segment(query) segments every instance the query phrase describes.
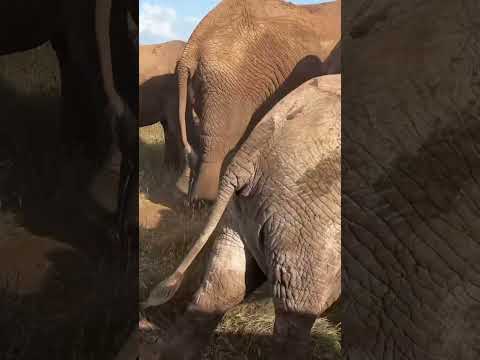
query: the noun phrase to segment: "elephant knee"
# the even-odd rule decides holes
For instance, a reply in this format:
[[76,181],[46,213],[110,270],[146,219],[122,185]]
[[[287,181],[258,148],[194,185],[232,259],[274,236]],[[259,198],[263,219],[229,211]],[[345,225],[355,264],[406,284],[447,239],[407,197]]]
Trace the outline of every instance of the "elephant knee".
[[196,292],[190,305],[189,304],[189,309],[200,312],[210,314],[222,314],[222,315],[234,306],[242,302],[245,296],[246,290],[246,285],[244,280],[245,276],[244,272],[231,271],[226,270],[220,274],[215,274],[214,278],[204,281],[200,289]]

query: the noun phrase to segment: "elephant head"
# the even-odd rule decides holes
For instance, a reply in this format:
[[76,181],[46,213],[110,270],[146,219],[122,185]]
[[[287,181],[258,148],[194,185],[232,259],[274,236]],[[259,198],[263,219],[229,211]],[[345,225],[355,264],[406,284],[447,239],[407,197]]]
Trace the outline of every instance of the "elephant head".
[[[340,2],[319,4],[316,11],[276,0],[257,2],[249,0],[225,0],[207,15],[194,31],[177,66],[179,101],[179,125],[186,161],[193,173],[193,185],[189,194],[191,199],[215,200],[217,193],[222,165],[228,154],[234,152],[255,125],[275,104],[292,90],[310,78],[330,73],[338,73],[340,69]],[[187,138],[185,114],[190,85],[195,95],[195,110],[199,117],[199,150],[193,149]]]

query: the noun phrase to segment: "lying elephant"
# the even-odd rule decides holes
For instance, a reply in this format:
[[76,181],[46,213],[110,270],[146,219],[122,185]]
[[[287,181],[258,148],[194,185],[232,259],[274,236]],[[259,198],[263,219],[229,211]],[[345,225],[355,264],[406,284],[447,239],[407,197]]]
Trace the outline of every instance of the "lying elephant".
[[275,345],[271,359],[308,359],[310,331],[315,320],[338,299],[341,290],[340,233],[340,75],[329,75],[308,81],[279,102],[258,124],[233,158],[222,177],[219,193],[205,228],[190,252],[174,274],[154,289],[144,306],[153,306],[169,301],[180,284],[185,271],[216,228],[215,241],[202,285],[195,295],[184,317],[172,330],[173,338],[159,349],[163,359],[198,359],[201,350],[224,313],[241,301],[267,279],[272,288],[276,316],[274,330]]
[[[248,135],[248,131],[284,96],[310,78],[340,72],[340,15],[341,1],[305,6],[294,5],[280,0],[224,0],[203,19],[193,32],[178,63],[177,71],[179,88],[179,121],[184,151],[193,174],[192,199],[214,200],[217,194],[221,166],[228,153],[234,149]],[[194,108],[200,119],[199,140],[199,150],[193,149],[187,138],[185,119],[187,100],[192,90],[195,98]]]
[[[182,54],[186,42],[175,40],[159,44],[139,46],[139,100],[140,108],[139,127],[148,126],[160,121],[164,130],[165,144],[165,166],[176,171],[181,171],[185,166],[183,151],[183,147],[181,143],[178,125],[178,89],[177,78],[175,74],[176,65]],[[190,100],[186,116],[188,136],[191,143],[195,141],[191,131],[195,120]],[[186,193],[186,189],[182,185],[181,189]],[[187,182],[187,178],[182,181]]]

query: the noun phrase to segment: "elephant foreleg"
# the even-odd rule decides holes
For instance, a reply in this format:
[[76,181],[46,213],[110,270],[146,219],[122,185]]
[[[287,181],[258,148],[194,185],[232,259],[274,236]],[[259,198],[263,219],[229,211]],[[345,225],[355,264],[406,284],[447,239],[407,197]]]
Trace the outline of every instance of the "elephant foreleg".
[[[119,119],[118,124],[119,143],[121,152],[121,160],[120,179],[117,202],[116,225],[121,239],[125,240],[129,240],[128,231],[128,227],[132,225],[131,222],[134,222],[134,225],[138,224],[138,219],[133,218],[138,215],[136,204],[136,197],[138,186],[138,163],[135,158],[138,154],[135,150],[138,146],[138,141],[136,136],[136,127],[133,114],[127,109],[126,114],[123,118]],[[128,213],[128,209],[134,207],[134,214]]]
[[312,315],[285,312],[277,310],[274,327],[274,337],[271,358],[273,360],[306,360],[312,358],[312,350],[310,344],[310,333],[316,318]]
[[61,144],[64,149],[66,154],[70,154],[78,145],[81,131],[82,118],[89,114],[84,111],[87,97],[77,88],[76,84],[80,82],[83,77],[79,76],[76,64],[72,62],[67,43],[68,40],[64,34],[58,34],[51,41],[59,62],[61,85],[61,115],[59,127]]

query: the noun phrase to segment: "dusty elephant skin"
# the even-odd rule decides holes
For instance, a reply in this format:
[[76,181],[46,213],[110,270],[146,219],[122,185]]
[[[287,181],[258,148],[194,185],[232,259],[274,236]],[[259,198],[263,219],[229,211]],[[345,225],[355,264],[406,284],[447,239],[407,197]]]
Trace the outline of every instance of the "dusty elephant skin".
[[[217,193],[222,163],[228,153],[234,149],[253,126],[284,96],[307,80],[316,76],[340,73],[340,1],[312,6],[298,6],[278,0],[224,0],[203,19],[192,34],[177,67],[179,90],[179,118],[182,140],[194,180],[190,195],[192,199],[214,200]],[[191,148],[186,135],[185,115],[187,100],[191,87],[194,94],[194,107],[200,122],[198,152]]]
[[431,2],[393,1],[387,5],[382,0],[356,2],[359,11],[347,5],[342,16],[354,18],[352,23],[345,22],[343,50],[342,157],[342,297],[344,307],[342,321],[344,359],[471,360],[480,358],[480,108],[480,3],[476,1]]
[[[211,333],[226,311],[239,303],[252,291],[267,279],[271,287],[275,308],[274,343],[271,359],[308,359],[311,351],[308,346],[311,328],[315,320],[339,298],[340,290],[340,75],[330,75],[308,81],[279,102],[258,124],[233,158],[222,178],[219,193],[208,222],[202,235],[208,237],[216,228],[213,246],[205,276],[185,315],[171,330],[170,337],[157,349],[161,359],[198,359]],[[146,301],[155,306],[155,292]],[[193,249],[203,245],[200,237]],[[196,257],[195,251],[186,257]]]
[[[140,107],[139,126],[149,126],[159,121],[164,129],[165,143],[165,166],[178,172],[185,168],[183,151],[178,124],[178,89],[177,78],[175,74],[176,64],[182,55],[186,42],[175,40],[159,44],[139,46],[139,101]],[[193,124],[193,109],[190,101],[188,101],[186,115],[187,129],[189,141],[194,141],[194,137],[191,133]]]
[[[77,147],[82,141],[73,143],[72,135],[79,136],[71,119],[84,117],[88,119],[93,118],[97,121],[84,126],[85,118],[79,127],[83,132],[92,133],[100,132],[101,127],[107,128],[108,134],[102,134],[101,143],[108,143],[113,137],[122,155],[121,176],[117,213],[118,231],[122,231],[125,225],[125,218],[129,194],[133,192],[132,180],[136,177],[139,170],[134,167],[138,159],[138,143],[135,135],[136,124],[137,92],[132,86],[131,79],[137,74],[131,69],[137,66],[135,60],[131,60],[132,50],[129,46],[128,23],[128,10],[137,8],[128,1],[115,1],[113,5],[111,0],[101,0],[78,2],[73,7],[71,2],[50,0],[41,2],[22,0],[13,2],[2,2],[0,6],[1,27],[0,36],[0,55],[31,49],[50,40],[56,52],[61,71],[62,105],[62,138],[69,148]],[[123,41],[113,41],[109,35],[111,28]],[[103,146],[89,143],[84,147],[99,149]],[[116,74],[123,73],[114,79],[113,66]]]

